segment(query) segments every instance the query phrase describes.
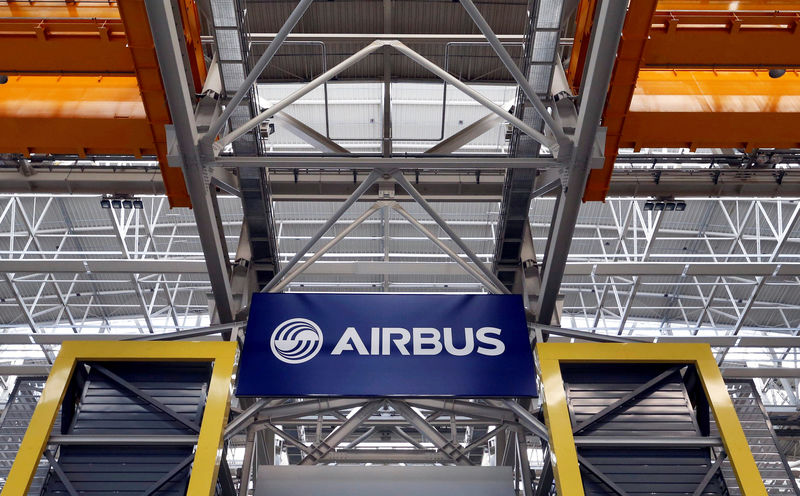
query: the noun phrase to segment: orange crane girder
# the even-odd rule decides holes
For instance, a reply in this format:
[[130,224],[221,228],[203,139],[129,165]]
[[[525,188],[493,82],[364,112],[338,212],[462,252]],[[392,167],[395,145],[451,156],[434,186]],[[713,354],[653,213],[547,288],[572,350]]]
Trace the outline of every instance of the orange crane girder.
[[0,5],[0,18],[26,18],[49,19],[119,19],[119,14],[116,2],[112,1],[104,2],[76,0],[72,1],[34,0],[30,1],[10,0]]
[[[607,127],[604,168],[590,171],[583,201],[605,200],[619,147],[753,148],[758,147],[790,148],[800,146],[800,94],[800,79],[796,70],[800,63],[800,1],[772,0],[662,0],[657,3],[636,0],[630,3],[603,116],[603,125]],[[575,41],[567,77],[574,90],[578,91],[586,55],[583,47],[588,41],[596,0],[584,0],[579,8]],[[770,79],[765,68],[790,69],[782,79]]]
[[118,5],[124,24],[139,86],[141,90],[141,97],[164,181],[165,187],[171,206],[192,206],[181,169],[177,167],[170,167],[167,160],[167,140],[165,126],[172,123],[167,105],[165,93],[145,7],[143,0],[119,0]]
[[800,147],[800,71],[789,71],[783,78],[771,79],[766,71],[696,71],[641,70],[625,122],[620,143],[621,148],[669,147],[674,148],[793,148]]
[[56,20],[36,18],[5,19],[0,19],[0,46],[9,47],[0,58],[0,74],[10,75],[23,74],[52,74],[57,67],[59,73],[67,74],[114,75],[133,74],[134,69],[122,21],[118,19],[62,19]]
[[[167,164],[167,143],[165,126],[171,122],[144,2],[140,0],[101,2],[74,0],[60,1],[5,1],[0,8],[0,74],[11,75],[11,80],[0,89],[0,152],[21,153],[157,156],[171,207],[187,207],[191,204],[181,169]],[[202,50],[198,10],[194,0],[178,0],[194,92],[200,92],[207,74]]]
[[739,13],[718,13],[713,15],[703,12],[660,12],[655,15],[643,58],[644,67],[708,68],[713,67],[730,68],[734,67],[755,68],[795,68],[800,66],[800,12],[788,13],[773,12]]
[[26,155],[37,153],[92,155],[122,154],[136,156],[156,155],[156,151],[139,94],[138,85],[134,77],[69,77],[47,76],[12,76],[0,89],[0,150],[7,153],[20,153]]
[[607,128],[605,152],[606,161],[603,169],[594,169],[590,171],[583,200],[603,200],[607,193],[620,140],[627,110],[630,104],[638,75],[643,52],[649,33],[652,18],[656,8],[657,0],[636,0],[630,4],[618,49],[617,61],[613,70],[603,117],[603,125]]

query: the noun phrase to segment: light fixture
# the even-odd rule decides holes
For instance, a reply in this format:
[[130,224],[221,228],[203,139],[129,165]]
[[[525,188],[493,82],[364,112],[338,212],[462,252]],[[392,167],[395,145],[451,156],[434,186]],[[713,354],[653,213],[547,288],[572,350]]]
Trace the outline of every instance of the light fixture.
[[665,204],[665,208],[663,208],[667,211],[674,211],[676,208],[676,203],[674,202],[666,202]]
[[100,202],[101,209],[102,208],[106,209],[110,209],[111,207],[111,202],[110,200],[106,198],[102,198]]
[[115,199],[110,203],[112,203],[112,207],[116,209],[120,209],[121,207],[121,200]]
[[685,210],[687,205],[685,202],[681,201],[680,201],[676,203],[675,211],[683,211]]
[[663,211],[665,208],[665,203],[663,202],[659,202],[655,204],[654,209],[656,211]]
[[134,199],[133,202],[133,207],[136,209],[143,209],[143,201],[140,199]]
[[652,211],[654,208],[654,202],[649,202],[649,201],[644,204],[644,210],[647,211]]

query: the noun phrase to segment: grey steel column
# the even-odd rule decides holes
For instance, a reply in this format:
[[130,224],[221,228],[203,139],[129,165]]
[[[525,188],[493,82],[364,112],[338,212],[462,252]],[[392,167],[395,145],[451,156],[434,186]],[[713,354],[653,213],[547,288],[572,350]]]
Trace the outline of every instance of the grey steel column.
[[523,496],[531,496],[533,489],[533,482],[531,476],[530,464],[527,449],[526,434],[523,428],[517,428],[516,431],[517,445],[518,463],[523,489]]
[[221,116],[212,122],[202,139],[205,145],[209,146],[222,130],[235,109],[251,89],[253,85],[277,52],[291,31],[314,0],[300,0],[298,4],[270,43],[267,49],[261,56],[236,93],[228,103]]
[[229,278],[227,247],[222,245],[214,213],[209,187],[204,178],[203,165],[198,147],[198,138],[192,105],[181,53],[180,42],[171,4],[168,0],[145,0],[156,52],[176,137],[179,145],[183,171],[192,203],[198,231],[206,262],[219,318],[222,323],[232,322],[234,318],[233,301]]
[[627,9],[627,2],[615,0],[603,0],[599,6],[594,25],[584,82],[581,91],[581,102],[576,131],[576,143],[567,182],[564,186],[554,217],[554,222],[550,231],[548,249],[545,254],[540,295],[535,313],[540,323],[549,324],[555,309],[558,292],[560,288],[588,174],[588,165],[593,152],[608,88]]
[[240,481],[239,496],[248,496],[248,488],[251,476],[252,464],[254,456],[254,450],[256,431],[255,429],[249,429],[246,435],[245,448],[241,473]]

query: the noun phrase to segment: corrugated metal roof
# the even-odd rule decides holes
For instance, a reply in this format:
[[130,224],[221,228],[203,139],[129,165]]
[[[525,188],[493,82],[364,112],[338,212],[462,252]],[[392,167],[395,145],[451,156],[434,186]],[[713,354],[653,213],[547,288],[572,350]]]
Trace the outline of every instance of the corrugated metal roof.
[[[383,1],[363,2],[337,0],[325,2],[314,2],[294,29],[294,33],[341,34],[385,34]],[[459,3],[448,0],[394,0],[390,3],[392,24],[391,32],[398,34],[479,34],[478,30]],[[367,42],[330,42],[324,44],[325,58],[320,44],[305,44],[290,43],[281,47],[270,65],[261,76],[260,82],[291,81],[307,81],[323,72],[323,66],[332,67],[367,44]],[[448,42],[429,43],[408,43],[410,47],[440,66],[449,66],[450,72],[468,82],[509,82],[513,80],[489,46],[452,45],[448,48]],[[523,35],[527,16],[527,1],[502,0],[475,2],[487,21],[497,34]],[[251,1],[246,2],[246,25],[250,33],[276,33],[297,3],[284,1]],[[367,80],[383,78],[383,54],[374,54],[342,73],[337,79]],[[437,80],[437,78],[400,54],[392,53],[392,76],[400,79],[425,80]],[[266,44],[254,44],[251,53],[251,66],[263,51]],[[509,44],[508,49],[514,58],[523,56],[519,46]]]

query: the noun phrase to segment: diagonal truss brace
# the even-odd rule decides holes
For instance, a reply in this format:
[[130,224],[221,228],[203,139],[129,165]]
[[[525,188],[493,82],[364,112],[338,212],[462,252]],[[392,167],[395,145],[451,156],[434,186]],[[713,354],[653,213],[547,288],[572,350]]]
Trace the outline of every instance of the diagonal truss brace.
[[350,434],[373,415],[376,411],[384,405],[384,400],[375,400],[367,403],[350,416],[347,421],[336,429],[323,440],[313,445],[311,450],[307,455],[300,463],[300,465],[308,465],[316,463],[327,454],[332,451]]
[[547,136],[528,125],[521,120],[493,102],[437,65],[427,59],[398,40],[376,40],[278,102],[243,125],[224,136],[213,145],[215,154],[219,154],[225,147],[267,119],[273,116],[354,64],[365,58],[372,53],[384,47],[392,47],[450,84],[454,86],[488,109],[504,119],[535,140],[546,146],[557,156],[560,145],[551,137]]
[[425,436],[443,453],[460,465],[472,465],[472,463],[459,445],[448,439],[429,423],[406,403],[399,400],[389,400],[389,404],[397,413],[403,417],[421,433]]

